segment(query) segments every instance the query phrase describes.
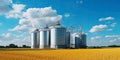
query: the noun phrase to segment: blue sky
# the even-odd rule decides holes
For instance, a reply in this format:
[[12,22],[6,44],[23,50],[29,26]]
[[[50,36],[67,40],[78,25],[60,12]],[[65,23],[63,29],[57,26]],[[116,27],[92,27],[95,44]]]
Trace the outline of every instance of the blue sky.
[[61,23],[66,27],[74,26],[75,27],[81,25],[82,25],[83,30],[87,35],[87,44],[90,46],[96,46],[107,45],[111,45],[115,44],[120,45],[120,26],[119,28],[120,20],[120,0],[1,0],[0,3],[0,45],[7,45],[11,43],[13,43],[21,46],[21,45],[25,44],[30,45],[30,31],[35,28],[43,27],[46,24],[54,25],[56,21],[61,20]]

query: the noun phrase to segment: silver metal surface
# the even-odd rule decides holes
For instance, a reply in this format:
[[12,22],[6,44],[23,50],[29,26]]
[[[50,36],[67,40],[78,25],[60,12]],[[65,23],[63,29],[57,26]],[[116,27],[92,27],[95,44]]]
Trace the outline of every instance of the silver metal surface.
[[39,40],[40,36],[39,38],[40,33],[39,35],[39,30],[37,29],[35,30],[31,33],[31,48],[38,48],[39,46]]
[[50,33],[51,38],[50,41],[51,39],[50,47],[53,48],[66,48],[66,28],[63,27],[59,25],[57,25],[49,28],[52,29],[50,31],[51,35]]
[[66,33],[66,42],[67,48],[70,48],[70,42],[71,34],[69,30],[67,30]]
[[39,48],[42,49],[48,47],[49,47],[49,29],[41,29],[40,32],[40,44]]

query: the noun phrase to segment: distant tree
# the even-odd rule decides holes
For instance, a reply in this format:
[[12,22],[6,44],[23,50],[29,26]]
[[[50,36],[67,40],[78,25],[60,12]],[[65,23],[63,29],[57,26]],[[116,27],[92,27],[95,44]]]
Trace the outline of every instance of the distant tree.
[[110,45],[107,47],[120,47],[120,46],[116,45]]
[[100,46],[90,46],[87,48],[103,48]]
[[9,46],[4,47],[7,48],[9,48]]
[[24,48],[28,47],[26,45],[22,45],[23,49]]
[[5,46],[0,46],[0,48],[5,48]]
[[14,44],[9,44],[9,48],[18,48],[18,46]]
[[24,45],[22,45],[22,48],[30,48],[30,46]]

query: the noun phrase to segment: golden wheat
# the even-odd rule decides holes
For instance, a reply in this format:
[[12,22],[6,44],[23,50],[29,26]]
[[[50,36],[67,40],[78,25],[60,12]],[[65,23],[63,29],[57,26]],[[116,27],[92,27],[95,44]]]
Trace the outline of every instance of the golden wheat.
[[21,50],[17,51],[17,49],[15,52],[14,48],[12,52],[12,50],[8,51],[10,50],[6,51],[0,51],[0,60],[120,60],[120,48],[111,48],[109,49],[65,49],[51,50]]

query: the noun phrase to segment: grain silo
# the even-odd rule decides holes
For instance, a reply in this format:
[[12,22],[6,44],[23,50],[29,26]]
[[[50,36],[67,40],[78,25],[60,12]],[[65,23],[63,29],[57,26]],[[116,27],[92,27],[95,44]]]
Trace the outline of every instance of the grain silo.
[[75,37],[75,48],[80,48],[82,43],[81,35],[77,34]]
[[70,42],[71,34],[69,30],[67,30],[66,33],[66,44],[67,48],[70,48]]
[[81,43],[81,48],[86,48],[87,47],[86,42],[86,37],[87,35],[86,34],[82,34],[81,36],[82,40],[81,38],[82,45]]
[[79,34],[75,36],[75,48],[86,48],[87,47],[86,44],[86,34]]
[[86,34],[82,33],[82,27],[80,27],[80,32],[76,34],[75,39],[75,48],[86,48]]
[[51,39],[50,44],[50,48],[66,48],[66,28],[60,25],[59,21],[55,26],[50,27],[51,30],[50,31],[51,34],[49,35],[51,36],[50,41]]
[[34,29],[36,30],[32,31],[31,36],[31,48],[39,48],[39,42],[40,36],[39,38],[40,33],[39,35],[39,29]]
[[49,32],[50,32],[48,28],[48,26],[44,27],[46,28],[40,29],[40,45],[39,48],[41,49],[50,47],[49,46]]

